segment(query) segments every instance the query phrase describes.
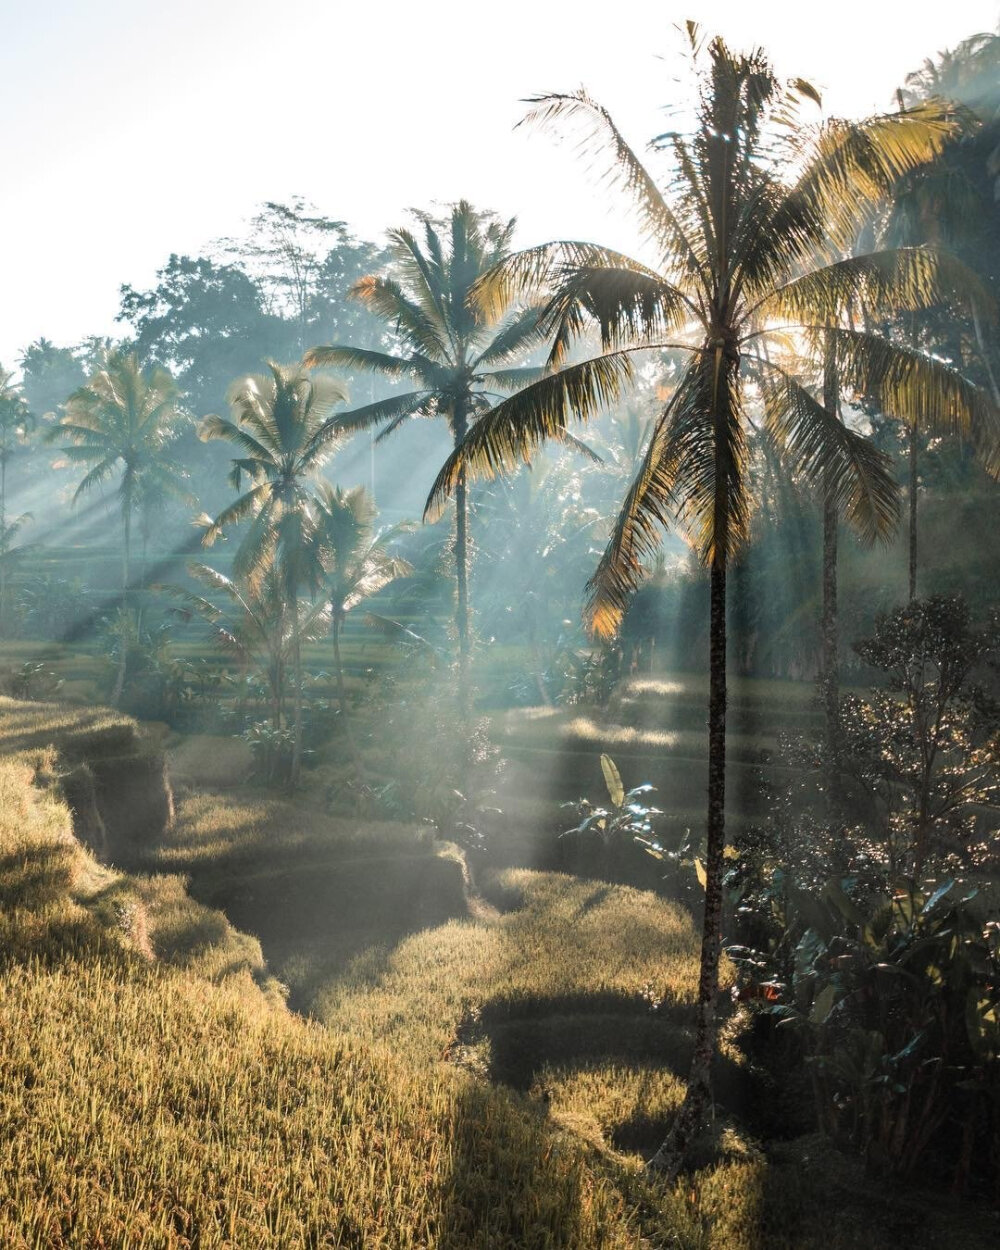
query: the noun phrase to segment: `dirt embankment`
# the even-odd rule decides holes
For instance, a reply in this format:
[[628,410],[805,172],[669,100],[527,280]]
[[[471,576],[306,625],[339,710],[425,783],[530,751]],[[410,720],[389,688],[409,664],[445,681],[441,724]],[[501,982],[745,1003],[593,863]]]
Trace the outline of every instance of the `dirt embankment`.
[[57,704],[25,703],[0,698],[0,749],[11,753],[52,746],[56,753],[59,785],[71,811],[75,836],[102,860],[123,865],[133,859],[138,848],[160,838],[174,819],[174,799],[161,737],[118,714],[102,709],[87,712]]

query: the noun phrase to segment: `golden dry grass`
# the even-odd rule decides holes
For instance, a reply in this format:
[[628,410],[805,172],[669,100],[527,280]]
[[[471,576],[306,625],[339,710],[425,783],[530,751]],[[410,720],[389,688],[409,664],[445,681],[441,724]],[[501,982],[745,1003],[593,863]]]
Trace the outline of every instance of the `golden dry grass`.
[[[642,1027],[644,1000],[681,1022],[694,988],[697,939],[688,915],[645,892],[524,870],[507,871],[489,894],[510,909],[437,925],[359,955],[329,980],[317,1003],[327,1027],[290,1014],[267,973],[258,942],[191,898],[177,874],[132,877],[99,864],[75,841],[58,789],[59,758],[43,741],[94,730],[93,714],[5,706],[0,724],[23,748],[0,757],[0,1128],[5,1143],[0,1246],[19,1249],[349,1247],[356,1250],[794,1250],[937,1245],[961,1224],[916,1201],[892,1205],[812,1143],[809,1160],[788,1153],[777,1165],[731,1131],[722,1135],[722,1158],[671,1187],[647,1177],[635,1142],[670,1115],[684,1090],[678,1074],[647,1056],[600,1054],[600,1045]],[[364,827],[251,795],[189,798],[162,849],[162,861],[261,880],[279,861],[303,867],[294,879],[308,882],[320,864],[355,861],[367,850]],[[533,1083],[521,1094],[483,1079],[505,1044],[531,1035],[541,1048],[527,1057]],[[367,831],[384,862],[437,854],[414,829],[388,825]],[[582,1031],[596,1020],[597,1052],[567,1057],[560,1017]],[[991,1225],[961,1223],[962,1246],[992,1245]],[[104,728],[123,733],[121,718],[110,717]]]

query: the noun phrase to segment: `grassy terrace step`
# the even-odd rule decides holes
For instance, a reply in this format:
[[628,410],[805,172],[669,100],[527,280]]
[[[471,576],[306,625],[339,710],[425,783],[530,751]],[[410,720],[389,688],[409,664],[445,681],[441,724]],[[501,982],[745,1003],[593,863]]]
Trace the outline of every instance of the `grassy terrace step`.
[[[621,1188],[594,1153],[539,1119],[503,1091],[483,1087],[451,1065],[413,1063],[405,1046],[396,1054],[292,1017],[274,994],[264,993],[260,947],[178,892],[177,878],[132,879],[99,866],[71,837],[69,813],[45,777],[53,774],[53,748],[33,745],[0,757],[0,996],[0,1123],[5,1133],[4,1202],[0,1208],[0,1244],[72,1250],[84,1246],[203,1247],[324,1245],[394,1250],[442,1247],[606,1247],[635,1250],[642,1244]],[[34,707],[23,714],[43,736],[45,711]],[[71,714],[52,725],[56,739],[73,730]]]

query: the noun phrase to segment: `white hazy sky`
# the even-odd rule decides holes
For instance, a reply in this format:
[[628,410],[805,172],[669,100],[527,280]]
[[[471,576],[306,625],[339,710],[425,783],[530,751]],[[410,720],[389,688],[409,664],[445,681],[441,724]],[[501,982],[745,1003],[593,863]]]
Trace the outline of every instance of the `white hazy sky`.
[[170,252],[194,253],[220,235],[237,233],[258,202],[299,193],[367,238],[400,221],[405,210],[465,198],[519,218],[521,244],[559,236],[615,241],[617,223],[571,151],[542,134],[513,129],[526,95],[583,86],[606,105],[637,148],[666,126],[662,108],[680,100],[678,23],[691,16],[738,49],[762,45],[782,73],[804,76],[824,90],[826,112],[859,115],[892,107],[894,89],[924,58],[998,22],[999,0],[845,0],[821,5],[783,0],[502,0],[498,3],[395,0],[1,0],[0,105],[4,121],[0,357],[10,368],[19,350],[40,335],[71,345],[91,333],[113,333],[120,283],[148,286]]

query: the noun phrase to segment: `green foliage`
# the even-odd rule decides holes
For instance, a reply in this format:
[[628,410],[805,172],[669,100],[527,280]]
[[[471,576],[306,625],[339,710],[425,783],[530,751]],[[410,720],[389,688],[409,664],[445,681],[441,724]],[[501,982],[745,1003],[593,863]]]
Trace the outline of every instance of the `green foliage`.
[[952,1159],[954,1188],[964,1192],[974,1175],[994,1186],[1000,1178],[1000,925],[983,921],[972,894],[957,898],[953,880],[924,891],[903,883],[887,894],[857,897],[851,881],[829,881],[820,895],[800,899],[791,923],[799,935],[793,951],[791,978],[770,983],[782,1001],[766,1010],[804,1031],[820,1122],[834,1138],[861,1150],[874,1170],[911,1175],[934,1160]]
[[887,689],[874,689],[864,698],[849,696],[841,709],[842,767],[852,786],[848,799],[871,835],[882,840],[889,880],[903,872],[919,879],[929,866],[953,868],[990,859],[996,824],[984,818],[1000,794],[1000,707],[982,685],[989,664],[1000,660],[1000,618],[994,613],[987,627],[973,625],[968,607],[960,596],[938,596],[913,602],[877,619],[874,636],[854,644],[858,655],[885,680]]
[[6,693],[16,700],[50,700],[57,696],[63,684],[63,680],[53,668],[44,660],[34,660],[10,669],[5,681]]
[[286,787],[290,781],[294,743],[294,731],[288,728],[278,727],[267,721],[255,721],[240,734],[242,741],[249,745],[253,762],[252,778],[263,785],[271,787]]
[[52,341],[42,337],[30,344],[21,355],[19,362],[23,377],[22,391],[32,413],[36,419],[59,416],[68,396],[75,392],[83,385],[86,375],[77,350],[66,347],[57,347]]
[[87,615],[84,587],[81,577],[63,578],[50,573],[39,573],[26,577],[17,587],[14,606],[15,628],[18,636],[40,640],[64,640],[78,630]]
[[645,846],[655,846],[654,827],[656,818],[664,814],[659,809],[646,803],[644,798],[655,789],[651,784],[644,783],[625,791],[617,766],[609,755],[603,753],[600,758],[601,766],[611,806],[595,806],[583,797],[575,805],[581,817],[580,824],[561,835],[565,837],[596,835],[609,847],[625,842],[636,841]]

